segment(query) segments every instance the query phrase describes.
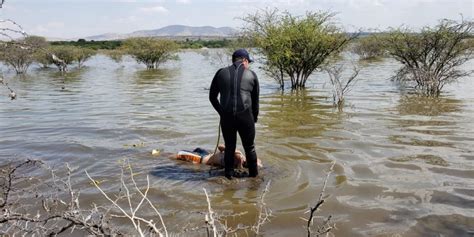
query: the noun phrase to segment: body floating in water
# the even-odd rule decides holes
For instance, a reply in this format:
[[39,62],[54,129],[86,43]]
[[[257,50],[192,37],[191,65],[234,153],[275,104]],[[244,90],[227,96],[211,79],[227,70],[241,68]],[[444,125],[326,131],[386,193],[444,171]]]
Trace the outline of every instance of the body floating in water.
[[[191,162],[195,164],[203,164],[221,168],[225,168],[225,146],[222,144],[220,144],[215,154],[207,150],[201,148],[197,148],[192,151],[182,150],[177,153],[172,155],[171,158],[184,161]],[[247,162],[246,158],[240,150],[236,150],[233,157],[233,163],[234,161],[233,167],[237,169],[242,169],[247,167]],[[262,167],[261,159],[258,159],[258,166]],[[157,155],[159,153],[151,153]]]

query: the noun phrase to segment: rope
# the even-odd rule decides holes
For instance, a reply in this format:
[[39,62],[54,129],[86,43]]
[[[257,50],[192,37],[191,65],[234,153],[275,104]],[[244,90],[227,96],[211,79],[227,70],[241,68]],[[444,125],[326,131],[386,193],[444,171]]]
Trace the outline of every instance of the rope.
[[[216,154],[220,140],[221,127],[221,123],[219,121],[218,132],[217,137],[217,141],[214,151],[213,155],[214,154]],[[218,170],[220,169],[216,167],[212,167],[212,165],[209,170],[209,175],[212,175],[212,171],[217,170]]]
[[214,151],[214,154],[216,154],[220,140],[220,134],[221,130],[220,132],[221,127],[221,123],[219,122],[218,128],[217,141]]

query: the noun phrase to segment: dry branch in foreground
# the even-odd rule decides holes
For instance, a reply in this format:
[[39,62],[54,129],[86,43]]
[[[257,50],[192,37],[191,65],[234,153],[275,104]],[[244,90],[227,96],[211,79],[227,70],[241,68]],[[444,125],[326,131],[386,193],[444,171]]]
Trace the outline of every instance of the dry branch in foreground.
[[306,212],[307,214],[309,211],[310,215],[308,219],[301,218],[306,221],[307,221],[307,226],[306,226],[308,237],[312,236],[313,235],[318,236],[329,233],[335,226],[335,225],[331,223],[331,220],[332,216],[330,215],[319,225],[315,228],[314,226],[313,228],[314,216],[315,212],[318,210],[325,201],[324,196],[323,198],[324,194],[326,188],[329,177],[332,172],[336,162],[334,161],[331,166],[325,178],[322,189],[319,195],[319,197],[317,203]]
[[[103,191],[103,189],[99,186],[97,181],[92,178],[87,171],[85,171],[86,175],[100,192],[114,207],[120,211],[121,215],[113,215],[113,217],[128,219],[140,236],[145,236],[158,234],[160,236],[168,236],[167,229],[161,214],[147,196],[150,188],[149,178],[147,174],[147,185],[144,192],[140,190],[134,178],[134,174],[130,164],[126,164],[135,192],[139,193],[140,199],[139,203],[135,206],[132,203],[133,194],[131,192],[124,179],[124,167],[122,170],[120,182],[121,182],[121,189],[125,190],[125,195],[120,195],[114,199]],[[140,217],[138,211],[143,209],[144,204],[148,204],[159,218],[158,224],[152,219],[148,220],[142,217]],[[129,207],[122,207],[118,202],[122,199],[126,199]]]
[[[74,190],[71,180],[71,175],[72,169],[66,164],[67,173],[65,178],[58,177],[53,169],[45,166],[43,162],[36,160],[27,160],[20,163],[13,163],[0,167],[0,211],[2,214],[0,217],[0,235],[26,235],[55,236],[62,233],[80,231],[90,235],[120,235],[121,233],[111,226],[107,217],[109,208],[95,206],[91,209],[84,209],[80,206],[79,199],[79,192]],[[30,174],[33,168],[39,168],[49,170],[52,176],[52,183],[47,183],[32,176],[22,174]]]
[[271,181],[268,181],[266,185],[264,190],[259,198],[257,206],[258,210],[257,218],[254,224],[251,226],[240,224],[235,227],[230,227],[227,223],[226,219],[230,217],[241,216],[247,212],[230,215],[221,215],[217,213],[213,210],[211,206],[211,202],[207,190],[203,188],[206,198],[208,206],[208,211],[205,215],[205,219],[207,235],[209,237],[226,236],[230,234],[236,234],[241,231],[248,235],[249,230],[253,232],[257,236],[261,234],[261,227],[265,224],[269,222],[272,216],[272,212],[267,206],[265,202],[265,196],[268,192],[270,187]]

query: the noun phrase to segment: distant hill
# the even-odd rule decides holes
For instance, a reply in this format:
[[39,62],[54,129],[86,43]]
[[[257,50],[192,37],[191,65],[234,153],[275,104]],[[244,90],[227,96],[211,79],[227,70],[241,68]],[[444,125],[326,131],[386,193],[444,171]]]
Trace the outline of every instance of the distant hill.
[[201,26],[197,27],[181,25],[171,25],[162,28],[151,30],[145,30],[137,31],[127,34],[120,34],[110,33],[92,36],[86,37],[85,40],[111,40],[124,39],[132,37],[197,37],[229,37],[233,36],[237,33],[236,29],[229,27],[220,27],[218,28],[210,26]]
[[102,40],[111,40],[122,39],[127,38],[125,34],[109,33],[105,33],[107,34],[103,34],[94,36],[87,37],[84,39],[89,40],[93,40],[97,41]]

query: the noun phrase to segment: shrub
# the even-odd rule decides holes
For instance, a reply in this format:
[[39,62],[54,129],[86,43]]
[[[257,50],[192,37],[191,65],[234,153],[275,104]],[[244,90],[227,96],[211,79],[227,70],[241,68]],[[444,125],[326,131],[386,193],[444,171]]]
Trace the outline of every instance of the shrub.
[[124,42],[123,47],[123,51],[135,58],[137,62],[142,63],[146,65],[148,69],[152,69],[156,68],[161,64],[166,61],[174,59],[177,59],[177,57],[174,53],[178,50],[179,46],[174,41],[165,39],[159,39],[147,37],[142,38],[134,38],[128,39]]
[[383,38],[384,36],[380,34],[378,35],[372,34],[370,35],[358,38],[355,42],[351,51],[356,54],[359,55],[360,59],[365,60],[377,59],[383,57],[387,55],[384,46]]
[[42,37],[34,36],[27,36],[26,38],[16,41],[8,42],[4,44],[0,44],[0,60],[13,67],[17,74],[22,74],[26,72],[29,67],[34,61],[34,55],[46,46],[47,44],[46,40]]
[[290,78],[292,89],[304,88],[308,77],[317,69],[329,58],[339,53],[354,36],[349,36],[339,27],[333,22],[334,14],[329,12],[309,12],[304,16],[293,16],[287,12],[281,13],[277,10],[269,11],[268,10],[246,16],[243,20],[247,23],[243,33],[255,44],[266,59],[264,69],[279,82],[282,89],[284,88],[284,82],[286,78]]
[[406,28],[393,29],[388,35],[384,41],[389,54],[404,65],[397,72],[393,78],[400,81],[415,82],[415,88],[424,94],[430,96],[438,96],[445,85],[462,77],[469,75],[470,71],[467,72],[460,69],[461,65],[473,57],[473,45],[468,42],[473,32],[474,22],[464,21],[458,22],[450,20],[442,20],[436,27],[425,27],[418,33]]

